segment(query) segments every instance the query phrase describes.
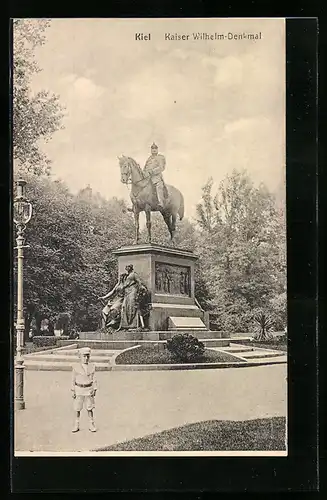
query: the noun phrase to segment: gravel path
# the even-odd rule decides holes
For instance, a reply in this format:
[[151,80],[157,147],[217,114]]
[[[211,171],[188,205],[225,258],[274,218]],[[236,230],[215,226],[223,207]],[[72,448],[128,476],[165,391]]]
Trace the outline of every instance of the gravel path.
[[215,370],[139,372],[98,372],[99,387],[96,404],[96,420],[98,432],[94,433],[88,432],[86,411],[81,416],[81,431],[73,435],[71,428],[74,418],[70,388],[70,372],[47,372],[25,371],[25,392],[26,410],[15,411],[15,451],[38,451],[67,452],[86,451],[146,435],[190,423],[207,420],[243,420],[286,415],[287,401],[287,364],[277,365]]

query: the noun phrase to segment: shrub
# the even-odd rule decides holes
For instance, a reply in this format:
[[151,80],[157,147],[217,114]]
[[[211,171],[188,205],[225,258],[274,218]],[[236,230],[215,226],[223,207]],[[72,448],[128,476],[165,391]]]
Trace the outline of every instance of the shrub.
[[37,347],[55,347],[57,344],[59,340],[67,340],[70,338],[67,336],[56,337],[54,336],[37,336],[33,337],[33,344]]
[[288,339],[286,334],[282,335],[281,335],[277,337],[276,336],[276,341],[280,343],[287,343]]
[[[69,332],[69,335],[67,337],[69,340],[74,339],[78,339],[79,337],[79,333],[77,329],[73,327],[72,327]],[[59,337],[62,339],[63,339],[64,336]]]
[[205,350],[204,344],[195,337],[189,334],[185,333],[186,334],[180,334],[174,335],[171,339],[167,340],[167,349],[177,358],[185,362],[195,362],[203,357]]
[[259,308],[253,312],[253,319],[255,326],[256,331],[254,337],[255,340],[272,340],[273,336],[270,330],[271,330],[274,322],[273,315],[266,312],[266,311]]

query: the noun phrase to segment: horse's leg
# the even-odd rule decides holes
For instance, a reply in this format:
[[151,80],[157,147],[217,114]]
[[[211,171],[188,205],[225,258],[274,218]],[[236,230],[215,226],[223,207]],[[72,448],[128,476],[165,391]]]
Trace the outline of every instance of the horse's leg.
[[145,210],[146,216],[146,223],[148,234],[148,242],[151,243],[151,207],[148,205]]
[[134,208],[134,212],[135,228],[135,244],[138,244],[139,242],[139,210],[136,208]]
[[175,213],[173,213],[171,219],[171,240],[173,240],[176,229],[176,222],[177,214]]
[[162,215],[167,226],[170,234],[172,240],[172,236],[171,221],[171,215],[167,213],[163,212]]

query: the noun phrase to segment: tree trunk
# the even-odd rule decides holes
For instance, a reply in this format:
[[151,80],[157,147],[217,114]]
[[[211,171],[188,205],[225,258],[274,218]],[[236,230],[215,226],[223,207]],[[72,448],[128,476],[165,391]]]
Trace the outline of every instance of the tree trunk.
[[24,344],[29,341],[29,333],[31,324],[33,317],[33,312],[28,312],[30,313],[27,313],[25,320],[24,340]]
[[36,335],[39,336],[41,335],[41,318],[39,314],[36,314]]
[[50,336],[54,336],[54,322],[51,320],[49,320],[48,327],[48,335]]

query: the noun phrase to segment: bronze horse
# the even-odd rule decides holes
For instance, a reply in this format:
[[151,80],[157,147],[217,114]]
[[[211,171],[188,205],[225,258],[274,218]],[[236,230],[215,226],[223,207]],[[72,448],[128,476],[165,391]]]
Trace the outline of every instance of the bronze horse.
[[155,189],[149,176],[145,176],[141,168],[133,158],[124,156],[118,157],[121,174],[121,182],[125,184],[131,184],[131,192],[130,196],[133,206],[133,210],[135,221],[135,243],[139,244],[139,216],[140,212],[144,211],[146,215],[146,222],[148,233],[148,242],[151,243],[151,212],[160,211],[167,226],[172,240],[174,236],[176,228],[176,224],[177,214],[181,221],[184,216],[184,199],[182,194],[179,190],[172,186],[166,184],[166,197],[163,209],[158,208],[158,201]]

